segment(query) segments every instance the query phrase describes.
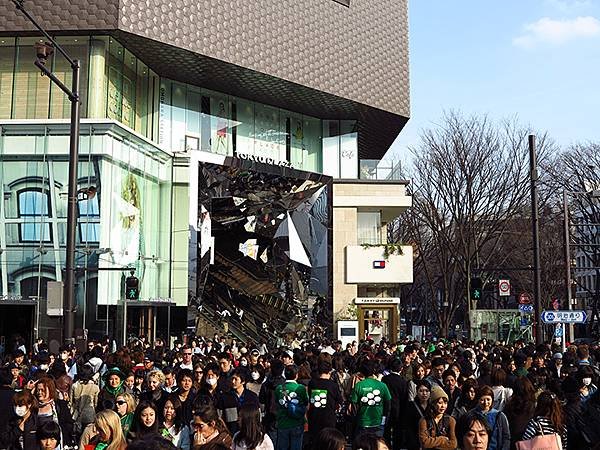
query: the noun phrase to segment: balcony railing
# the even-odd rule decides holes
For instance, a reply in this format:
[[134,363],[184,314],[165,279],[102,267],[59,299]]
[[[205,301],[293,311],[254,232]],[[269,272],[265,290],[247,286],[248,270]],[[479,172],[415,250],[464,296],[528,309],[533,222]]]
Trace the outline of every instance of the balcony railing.
[[401,164],[399,161],[383,160],[377,160],[361,159],[359,165],[359,179],[366,180],[399,180],[403,179],[401,172]]

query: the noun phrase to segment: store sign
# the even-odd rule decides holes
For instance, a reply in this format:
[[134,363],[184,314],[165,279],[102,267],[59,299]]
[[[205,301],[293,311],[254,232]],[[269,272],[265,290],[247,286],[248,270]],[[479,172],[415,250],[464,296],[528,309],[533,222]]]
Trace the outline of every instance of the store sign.
[[256,155],[249,154],[245,153],[238,153],[237,156],[238,158],[255,162],[273,165],[276,165],[282,167],[287,167],[292,168],[292,164],[288,161],[282,160],[277,160],[273,158]]
[[354,299],[354,304],[400,304],[400,298],[394,297],[389,298],[387,297],[358,297]]

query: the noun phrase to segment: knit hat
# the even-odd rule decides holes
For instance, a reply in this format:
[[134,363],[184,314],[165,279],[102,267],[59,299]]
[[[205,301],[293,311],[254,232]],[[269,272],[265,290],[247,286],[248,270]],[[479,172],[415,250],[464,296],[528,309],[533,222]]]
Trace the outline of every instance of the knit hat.
[[444,390],[441,387],[437,386],[433,386],[431,390],[431,392],[429,402],[431,404],[435,404],[440,398],[444,398],[448,401],[448,396]]

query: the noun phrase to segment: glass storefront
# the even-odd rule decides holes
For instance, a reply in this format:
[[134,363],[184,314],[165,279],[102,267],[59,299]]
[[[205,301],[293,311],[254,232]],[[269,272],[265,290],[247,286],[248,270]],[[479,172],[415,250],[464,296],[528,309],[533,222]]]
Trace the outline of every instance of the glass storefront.
[[[160,89],[160,145],[175,151],[192,151],[197,150],[229,156],[250,155],[271,159],[275,162],[288,161],[294,169],[323,173],[322,143],[321,134],[322,121],[316,118],[296,113],[275,107],[169,80],[162,78]],[[339,147],[333,150],[339,152]]]
[[[171,156],[146,141],[127,132],[124,128],[108,123],[82,123],[81,130],[80,158],[78,169],[78,220],[76,257],[77,275],[77,300],[76,327],[98,330],[114,329],[115,323],[108,324],[98,305],[117,305],[122,300],[124,278],[130,274],[124,268],[133,268],[141,282],[141,299],[169,298],[171,215]],[[39,304],[41,322],[38,328],[39,335],[45,335],[45,330],[59,326],[58,319],[46,316],[47,281],[63,281],[63,274],[66,240],[68,160],[68,125],[32,125],[0,124],[0,191],[2,198],[0,205],[0,286],[3,299],[37,300]]]
[[[158,76],[114,39],[104,36],[82,36],[78,37],[58,37],[57,41],[73,59],[80,59],[80,75],[81,118],[111,118],[152,140],[158,140]],[[70,102],[64,93],[46,77],[42,77],[33,63],[36,57],[33,45],[41,39],[32,37],[0,38],[0,119],[66,119],[70,117]],[[71,86],[72,74],[70,66],[64,57],[56,51],[49,61],[50,68],[67,86]]]

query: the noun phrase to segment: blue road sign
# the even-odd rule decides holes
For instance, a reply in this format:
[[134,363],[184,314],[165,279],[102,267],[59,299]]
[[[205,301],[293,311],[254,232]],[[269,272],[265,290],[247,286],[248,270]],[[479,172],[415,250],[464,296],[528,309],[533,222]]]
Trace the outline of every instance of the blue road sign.
[[554,335],[556,338],[561,338],[563,335],[563,328],[562,323],[557,323],[556,326],[555,330]]
[[534,306],[531,304],[519,304],[518,306],[518,310],[522,313],[528,314],[532,314],[534,311]]
[[580,323],[586,323],[587,315],[586,311],[580,310],[560,310],[558,311],[542,311],[541,318],[542,322],[549,324],[564,323],[571,323],[575,324]]

